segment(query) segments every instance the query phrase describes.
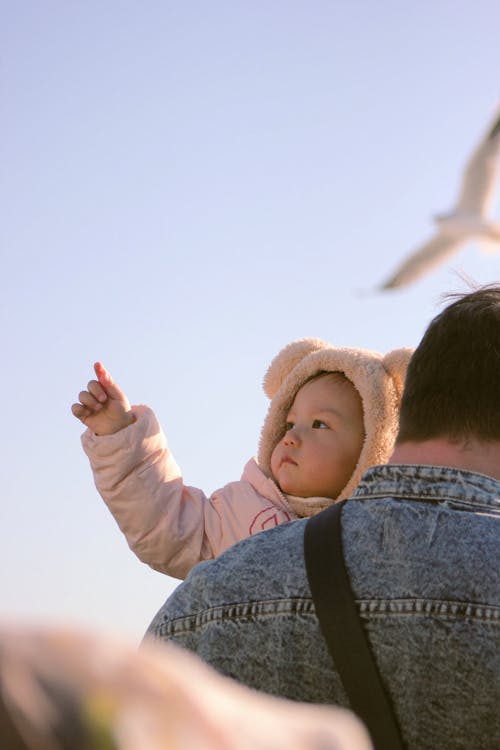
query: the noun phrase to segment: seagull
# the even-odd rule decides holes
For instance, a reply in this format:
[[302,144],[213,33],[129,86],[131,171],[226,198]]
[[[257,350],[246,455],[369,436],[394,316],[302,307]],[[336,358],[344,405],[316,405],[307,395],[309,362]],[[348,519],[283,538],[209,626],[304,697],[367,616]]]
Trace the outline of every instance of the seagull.
[[483,250],[492,252],[500,251],[500,223],[492,221],[487,217],[493,201],[499,166],[500,138],[500,104],[492,123],[472,154],[464,170],[459,196],[455,206],[451,212],[435,216],[434,220],[437,225],[436,231],[432,237],[405,260],[391,277],[381,286],[382,290],[392,289],[410,284],[424,275],[471,240],[478,240]]

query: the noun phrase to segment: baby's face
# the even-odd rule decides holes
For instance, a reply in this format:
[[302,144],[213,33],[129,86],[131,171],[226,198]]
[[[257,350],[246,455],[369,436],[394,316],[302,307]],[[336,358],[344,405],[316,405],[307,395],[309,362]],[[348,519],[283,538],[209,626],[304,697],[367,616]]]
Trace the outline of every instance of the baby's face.
[[271,468],[274,478],[284,493],[301,497],[319,496],[335,499],[349,480],[357,463],[364,440],[364,424],[361,398],[351,382],[340,374],[332,373],[307,382],[297,393],[287,417],[287,431],[272,453]]

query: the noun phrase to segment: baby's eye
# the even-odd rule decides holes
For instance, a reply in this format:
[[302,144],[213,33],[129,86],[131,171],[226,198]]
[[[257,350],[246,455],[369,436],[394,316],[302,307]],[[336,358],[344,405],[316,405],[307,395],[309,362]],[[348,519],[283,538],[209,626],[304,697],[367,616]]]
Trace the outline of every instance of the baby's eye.
[[312,424],[313,429],[329,429],[329,427],[324,421],[320,420],[314,420]]
[[294,423],[289,421],[285,423],[285,430],[288,431],[294,428]]

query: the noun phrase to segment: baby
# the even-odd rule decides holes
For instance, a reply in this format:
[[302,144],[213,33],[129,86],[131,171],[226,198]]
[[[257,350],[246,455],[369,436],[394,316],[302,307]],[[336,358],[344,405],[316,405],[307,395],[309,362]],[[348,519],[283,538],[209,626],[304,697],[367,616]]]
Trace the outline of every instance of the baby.
[[397,434],[399,402],[411,349],[399,349],[385,355],[361,349],[335,347],[318,339],[303,339],[287,345],[274,359],[265,377],[264,389],[271,402],[262,431],[258,455],[246,464],[240,481],[232,482],[207,497],[200,489],[186,486],[153,411],[148,406],[133,406],[100,362],[95,365],[96,378],[79,395],[79,403],[72,406],[72,413],[88,427],[81,440],[90,461],[96,485],[136,555],[154,569],[182,579],[199,561],[213,558],[244,537],[300,517],[309,516],[350,495],[367,467],[388,461]]

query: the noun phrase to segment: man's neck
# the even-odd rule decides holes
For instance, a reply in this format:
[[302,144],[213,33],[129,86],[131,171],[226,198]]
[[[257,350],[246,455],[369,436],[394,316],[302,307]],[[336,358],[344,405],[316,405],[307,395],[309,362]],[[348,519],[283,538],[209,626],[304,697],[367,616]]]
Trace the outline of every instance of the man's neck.
[[455,442],[446,438],[437,438],[420,442],[405,442],[397,445],[388,463],[430,465],[443,466],[478,472],[500,480],[500,441],[492,442],[479,441],[474,439]]

